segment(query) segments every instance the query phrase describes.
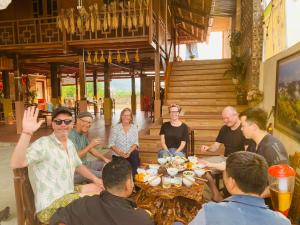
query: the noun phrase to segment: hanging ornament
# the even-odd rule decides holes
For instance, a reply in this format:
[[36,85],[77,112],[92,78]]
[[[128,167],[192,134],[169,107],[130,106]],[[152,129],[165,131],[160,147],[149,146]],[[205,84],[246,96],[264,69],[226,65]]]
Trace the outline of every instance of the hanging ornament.
[[130,5],[130,1],[128,1],[128,14],[127,21],[127,25],[129,32],[132,28],[132,22],[130,12],[130,7],[131,9]]
[[126,24],[126,18],[124,10],[125,10],[124,7],[123,2],[121,2],[120,5],[121,11],[122,9],[121,16],[121,22],[122,28],[125,28]]
[[74,34],[75,32],[75,23],[74,14],[74,10],[75,9],[71,8],[70,13],[70,30],[71,34]]
[[103,31],[106,31],[108,27],[107,15],[106,10],[106,4],[104,4],[104,17],[103,24],[102,28],[103,26]]
[[119,49],[117,53],[117,58],[116,58],[118,63],[121,63],[122,61],[121,55]]
[[82,21],[80,16],[78,16],[77,21],[77,27],[80,32],[82,31]]
[[125,64],[129,64],[130,62],[127,50],[125,53],[125,57],[124,62]]
[[95,32],[96,27],[95,26],[95,19],[93,11],[94,8],[92,4],[90,7],[89,5],[90,15],[90,24],[91,22],[90,27],[92,32]]
[[111,22],[111,13],[110,15],[111,10],[111,6],[109,4],[107,14],[107,22],[108,28],[111,28],[112,23]]
[[100,63],[105,63],[104,53],[102,49],[101,52]]
[[132,23],[133,27],[137,28],[137,18],[136,9],[135,4],[136,6],[135,0],[134,0],[133,5],[133,10]]
[[112,63],[112,59],[111,52],[109,50],[108,57],[108,63],[111,64]]
[[140,9],[139,20],[139,26],[142,27],[144,26],[144,10],[142,8],[143,2],[142,1],[144,0],[139,0]]
[[57,26],[62,33],[63,27],[62,21],[60,16],[57,16]]
[[97,64],[98,62],[98,51],[96,49],[94,57],[94,63]]
[[87,51],[88,57],[87,58],[87,62],[91,64],[92,63],[91,56],[91,52],[89,51]]
[[135,62],[138,62],[136,63],[140,62],[140,58],[138,49],[136,49],[135,58]]
[[146,26],[149,27],[150,23],[149,7],[149,0],[146,0],[146,7],[147,11],[146,16]]

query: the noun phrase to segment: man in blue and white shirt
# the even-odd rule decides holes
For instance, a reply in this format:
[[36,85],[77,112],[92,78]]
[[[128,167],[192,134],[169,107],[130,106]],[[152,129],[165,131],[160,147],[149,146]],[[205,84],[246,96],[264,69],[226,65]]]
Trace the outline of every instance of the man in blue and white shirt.
[[233,195],[219,203],[211,202],[203,205],[202,209],[198,213],[196,217],[188,225],[235,225],[239,224],[248,225],[291,225],[290,221],[280,213],[270,210],[265,204],[264,199],[260,197],[268,185],[267,173],[268,165],[265,159],[261,156],[257,154],[249,152],[238,152],[230,154],[226,162],[226,168],[223,175],[224,182],[228,191]]

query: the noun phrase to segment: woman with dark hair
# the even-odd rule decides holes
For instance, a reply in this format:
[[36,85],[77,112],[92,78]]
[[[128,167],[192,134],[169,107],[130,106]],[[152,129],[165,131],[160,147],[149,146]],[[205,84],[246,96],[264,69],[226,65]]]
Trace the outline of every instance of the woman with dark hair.
[[125,107],[121,112],[119,121],[116,125],[112,127],[112,129],[109,140],[109,146],[113,152],[113,158],[120,157],[126,158],[130,163],[132,167],[133,174],[137,174],[137,169],[139,165],[139,161],[138,140],[138,130],[137,126],[133,122],[133,117],[131,109]]
[[161,145],[162,149],[159,151],[158,156],[159,158],[163,157],[174,156],[178,155],[179,156],[185,156],[186,154],[187,147],[187,143],[189,139],[188,128],[188,126],[179,119],[179,115],[181,110],[180,106],[176,104],[172,104],[169,106],[170,120],[171,121],[163,123],[160,130],[161,141]]

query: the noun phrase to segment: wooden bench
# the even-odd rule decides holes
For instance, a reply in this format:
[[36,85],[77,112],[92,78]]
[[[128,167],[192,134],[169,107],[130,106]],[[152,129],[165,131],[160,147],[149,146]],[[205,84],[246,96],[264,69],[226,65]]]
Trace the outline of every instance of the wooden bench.
[[[35,212],[34,195],[30,182],[28,175],[28,168],[26,167],[24,168],[15,169],[13,170],[14,178],[15,196],[16,200],[17,218],[18,225],[46,225],[41,223],[40,223],[37,218]],[[62,223],[58,225],[66,225]]]
[[289,216],[293,224],[300,224],[300,152],[296,152],[294,155],[290,156],[290,158],[291,166],[295,169],[296,173],[295,184],[294,188],[294,192],[292,200],[291,207],[289,212]]

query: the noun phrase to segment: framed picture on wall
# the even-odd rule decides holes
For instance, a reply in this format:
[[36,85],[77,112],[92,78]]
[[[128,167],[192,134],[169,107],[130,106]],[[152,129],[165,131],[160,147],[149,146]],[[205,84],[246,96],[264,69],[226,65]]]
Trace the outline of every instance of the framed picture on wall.
[[300,142],[300,51],[294,54],[282,59],[278,61],[277,66],[276,98],[275,113],[275,128]]

